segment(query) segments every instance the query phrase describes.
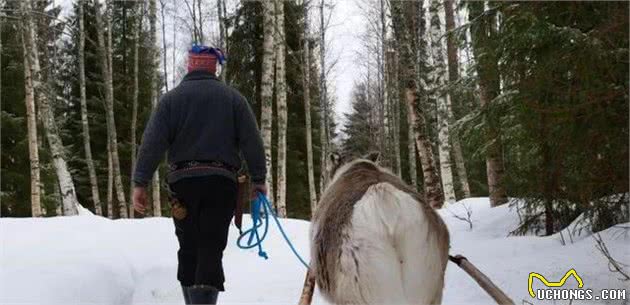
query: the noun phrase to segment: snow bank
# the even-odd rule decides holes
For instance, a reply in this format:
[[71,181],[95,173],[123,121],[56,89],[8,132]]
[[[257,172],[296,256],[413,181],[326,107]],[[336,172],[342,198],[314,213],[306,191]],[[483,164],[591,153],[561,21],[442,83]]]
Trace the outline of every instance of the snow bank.
[[[82,212],[82,216],[29,219],[0,218],[0,304],[183,304],[179,284],[176,279],[176,256],[177,244],[171,219],[153,218],[137,220],[112,220]],[[628,284],[618,280],[617,276],[608,271],[607,262],[595,247],[593,238],[583,238],[563,246],[558,235],[547,237],[523,236],[507,238],[507,233],[517,227],[518,215],[507,206],[490,208],[487,198],[474,198],[461,201],[439,211],[451,231],[451,254],[463,254],[511,296],[518,305],[527,302],[540,304],[530,298],[527,291],[528,272],[539,272],[551,280],[558,280],[569,268],[575,268],[587,287],[596,290],[603,288],[627,288]],[[259,258],[255,249],[245,251],[237,248],[235,244],[238,232],[233,227],[225,254],[226,292],[219,297],[222,304],[295,304],[300,294],[305,272],[302,266],[292,254],[276,228],[272,227],[264,246],[269,255],[269,261]],[[444,304],[488,304],[493,302],[457,265],[449,264],[447,271]],[[612,228],[600,233],[613,256],[622,263],[630,263],[630,253],[627,247],[630,237],[627,230]],[[288,219],[281,221],[300,254],[308,260],[308,222]],[[466,222],[456,219],[453,214],[466,217],[466,206],[471,211],[472,231]],[[321,297],[316,293],[313,304],[323,304]],[[244,217],[245,226],[250,223],[250,218]]]

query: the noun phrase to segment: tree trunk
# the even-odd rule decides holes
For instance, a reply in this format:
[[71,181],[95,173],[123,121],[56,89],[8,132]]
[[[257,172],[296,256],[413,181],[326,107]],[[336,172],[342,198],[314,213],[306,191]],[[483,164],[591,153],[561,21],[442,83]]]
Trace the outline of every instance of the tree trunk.
[[109,139],[110,136],[108,135],[107,151],[108,161],[108,166],[107,189],[107,205],[108,215],[107,213],[108,218],[112,219],[114,218],[113,211],[113,166],[110,140]]
[[50,103],[42,78],[37,47],[38,36],[35,30],[34,22],[31,17],[32,9],[30,1],[24,1],[22,4],[24,28],[25,28],[24,50],[25,54],[28,58],[28,62],[27,66],[30,70],[32,89],[38,101],[41,118],[43,122],[46,137],[51,150],[51,156],[61,190],[61,196],[65,215],[69,216],[78,214],[78,207],[79,203],[77,199],[74,184],[64,157],[64,148],[56,123]]
[[98,180],[96,174],[94,163],[92,155],[87,105],[86,94],[85,63],[85,38],[84,15],[84,3],[81,1],[78,5],[79,13],[79,66],[79,84],[80,94],[81,114],[82,130],[86,163],[88,170],[95,213],[100,216],[102,215],[102,210],[98,185]]
[[[421,54],[416,56],[410,37],[410,33],[414,33],[416,24],[423,30],[424,20],[423,18],[418,19],[418,15],[422,18],[423,14],[416,14],[412,6],[416,3],[405,1],[392,1],[392,19],[396,33],[396,38],[401,54],[402,80],[406,84],[405,91],[410,127],[413,131],[417,150],[420,157],[423,172],[424,182],[424,193],[427,201],[433,208],[440,208],[443,204],[443,195],[439,178],[436,171],[436,167],[430,140],[427,135],[426,126],[426,122],[422,108],[418,107],[420,97],[426,98],[425,84],[419,76],[421,75],[419,71],[420,67],[416,65],[418,59],[424,56]],[[424,49],[425,43],[422,35],[418,35],[418,42],[416,48],[420,50]],[[410,22],[406,22],[405,18],[411,18]],[[424,65],[424,61],[420,61],[420,66]],[[423,34],[424,30],[418,31]],[[406,17],[405,14],[410,15]]]
[[[159,64],[159,56],[156,36],[157,30],[156,24],[157,12],[156,0],[149,0],[150,39],[149,43],[151,52],[151,84],[150,97],[153,109],[157,108],[158,98],[157,96],[159,91],[158,84],[159,80],[158,76]],[[153,176],[151,189],[152,191],[153,214],[156,218],[161,216],[160,180],[159,165]]]
[[391,150],[391,141],[392,133],[390,127],[391,114],[390,111],[390,104],[387,87],[387,64],[386,60],[387,52],[386,42],[387,33],[385,0],[379,0],[379,10],[380,16],[379,21],[380,25],[380,36],[378,39],[380,42],[380,52],[377,53],[377,62],[379,66],[377,73],[379,93],[378,97],[380,100],[379,107],[380,105],[379,114],[381,151],[385,160],[386,160],[385,164],[391,168],[393,168]]
[[493,52],[493,48],[489,44],[495,39],[494,28],[496,19],[492,16],[486,16],[479,18],[484,12],[484,2],[469,2],[469,9],[470,12],[469,17],[473,22],[470,29],[471,31],[473,54],[477,62],[477,71],[479,82],[480,101],[481,106],[484,110],[484,118],[486,129],[486,140],[488,144],[486,150],[486,159],[488,186],[491,206],[497,206],[508,202],[503,180],[504,173],[499,124],[499,118],[494,113],[491,103],[500,93],[500,77],[498,68],[497,55]]
[[440,39],[442,37],[441,24],[438,13],[440,4],[440,0],[431,0],[429,9],[430,17],[430,28],[429,35],[431,43],[433,66],[432,76],[433,88],[433,98],[437,101],[438,107],[437,115],[438,119],[438,150],[440,162],[440,171],[445,202],[448,203],[454,203],[456,199],[453,180],[450,151],[451,151],[449,117],[450,109],[449,105],[450,101],[450,94],[445,90],[446,84],[446,78],[447,74],[445,61],[443,55],[442,43]]
[[286,155],[287,149],[286,145],[287,125],[287,106],[285,52],[284,8],[284,0],[276,0],[276,28],[274,41],[276,46],[275,50],[276,54],[276,91],[277,99],[276,103],[278,115],[277,116],[278,141],[277,158],[277,189],[276,204],[278,217],[287,217],[286,204]]
[[[220,48],[225,52],[223,53],[228,54],[227,37],[227,25],[226,10],[224,0],[217,0],[217,5],[219,29],[220,41]],[[222,65],[221,70],[220,79],[225,82],[227,80],[226,76],[226,72],[227,65]]]
[[266,182],[268,189],[268,194],[269,198],[274,198],[273,185],[272,146],[272,133],[273,103],[272,99],[273,89],[274,63],[274,44],[275,8],[274,1],[263,1],[263,26],[264,30],[263,51],[261,90],[261,129],[264,147],[267,172]]
[[[452,32],[455,28],[455,24],[453,8],[453,0],[444,0],[446,26],[447,38],[447,51],[448,67],[449,83],[454,84],[459,78],[459,66],[457,53],[456,38]],[[465,198],[471,197],[466,167],[458,134],[451,129],[451,140],[454,158],[459,181]],[[451,100],[451,104],[448,112],[450,125],[456,121],[452,110],[452,104],[458,104],[457,94],[450,94]]]
[[393,141],[393,149],[395,165],[395,172],[400,178],[401,174],[401,169],[400,140],[400,104],[397,95],[399,88],[398,65],[397,54],[391,47],[391,43],[389,44],[386,51],[386,67],[389,67],[386,71],[386,78],[388,79],[387,90],[389,91],[388,95],[389,99],[390,111],[392,117],[391,126],[392,133],[391,137]]
[[320,178],[320,197],[324,191],[328,183],[329,176],[327,162],[329,150],[329,141],[328,137],[329,133],[328,128],[328,108],[326,76],[327,73],[326,68],[326,41],[325,37],[326,29],[324,10],[325,6],[325,0],[320,0],[320,48],[319,47],[320,54],[320,77],[319,82],[320,92],[320,143],[321,147],[320,166],[321,177]]
[[[162,41],[162,48],[163,55],[162,57],[163,61],[163,65],[164,81],[165,89],[168,93],[169,89],[168,84],[167,61],[167,51],[166,40],[165,35],[166,37],[165,18],[165,4],[164,0],[160,0],[161,25]],[[140,15],[140,20],[142,20],[141,16],[143,15],[141,13]],[[173,41],[173,44],[175,44],[175,41]]]
[[[126,200],[123,187],[120,166],[114,111],[113,73],[112,68],[111,21],[111,14],[107,12],[107,25],[108,31],[106,44],[103,31],[104,27],[100,10],[99,8],[95,15],[99,48],[101,61],[100,63],[104,81],[105,81],[105,100],[106,122],[112,162],[112,173],[114,181],[114,185],[116,190],[116,197],[119,204],[120,212],[120,217],[127,218],[127,213]],[[108,0],[107,10],[111,9],[111,4]]]
[[38,143],[37,126],[35,103],[35,97],[31,72],[27,54],[27,48],[25,44],[27,33],[26,27],[22,26],[21,29],[23,49],[25,53],[24,58],[24,72],[25,94],[26,113],[30,168],[31,184],[31,207],[32,217],[39,217],[43,215],[41,201],[40,174],[39,149]]
[[[139,58],[140,32],[141,32],[143,16],[142,9],[139,9],[141,13],[137,14],[138,22],[134,31],[133,61],[133,87],[132,104],[131,133],[131,166],[130,177],[132,177],[136,166],[137,150],[137,123],[138,109],[139,87]],[[133,203],[133,193],[134,183],[132,179],[130,187],[130,203]],[[134,208],[129,209],[130,218],[134,218]]]
[[303,0],[305,22],[304,26],[303,49],[303,66],[302,70],[303,74],[303,91],[305,118],[305,122],[307,153],[307,166],[309,189],[309,195],[311,216],[314,215],[317,205],[317,195],[315,187],[313,158],[312,139],[311,111],[310,98],[310,56],[309,33],[309,15],[308,2]]

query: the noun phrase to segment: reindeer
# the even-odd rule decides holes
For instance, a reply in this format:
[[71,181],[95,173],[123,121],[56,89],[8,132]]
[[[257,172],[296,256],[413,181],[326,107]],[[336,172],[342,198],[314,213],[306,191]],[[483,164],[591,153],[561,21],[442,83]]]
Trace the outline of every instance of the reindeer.
[[330,302],[336,304],[441,304],[445,270],[448,259],[449,233],[441,218],[424,200],[421,195],[392,173],[377,165],[377,155],[373,154],[366,158],[355,160],[339,167],[340,157],[334,154],[329,157],[333,168],[333,176],[320,201],[311,225],[311,271],[324,297]]

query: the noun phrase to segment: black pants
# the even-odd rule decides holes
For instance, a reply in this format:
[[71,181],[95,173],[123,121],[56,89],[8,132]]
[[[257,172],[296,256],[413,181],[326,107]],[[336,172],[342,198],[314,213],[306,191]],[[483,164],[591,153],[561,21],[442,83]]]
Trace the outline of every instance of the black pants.
[[187,208],[187,216],[181,220],[174,220],[176,228],[175,232],[179,242],[178,261],[178,279],[183,286],[202,285],[210,285],[224,292],[224,275],[222,263],[223,252],[226,247],[229,227],[235,208],[237,196],[237,183],[225,177],[217,176],[207,176],[182,179],[171,186],[177,197]]

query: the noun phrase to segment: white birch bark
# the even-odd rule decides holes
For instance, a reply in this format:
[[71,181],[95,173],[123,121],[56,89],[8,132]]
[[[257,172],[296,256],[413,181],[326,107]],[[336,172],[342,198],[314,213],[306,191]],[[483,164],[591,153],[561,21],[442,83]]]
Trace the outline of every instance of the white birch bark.
[[[143,13],[137,14],[138,22],[134,31],[133,60],[133,89],[132,102],[131,133],[131,162],[130,177],[132,177],[137,163],[136,161],[137,155],[137,123],[138,109],[139,87],[139,79],[138,75],[139,71],[139,46],[140,42],[139,40],[140,32],[142,27]],[[134,183],[132,179],[130,187],[130,202],[133,202],[133,193]],[[130,218],[134,218],[135,212],[133,208],[129,208],[129,214]]]
[[436,0],[431,0],[429,10],[430,18],[430,35],[433,64],[432,78],[433,84],[433,98],[437,101],[438,105],[437,118],[438,116],[438,150],[440,162],[440,171],[444,196],[445,204],[454,203],[456,200],[454,188],[450,153],[451,149],[450,140],[449,120],[450,106],[450,98],[449,93],[445,90],[447,73],[444,55],[444,51],[440,38],[442,37],[441,24],[439,16],[439,8],[442,1]]
[[[104,32],[104,25],[99,8],[96,15],[96,23],[99,48],[101,52],[100,56],[101,60],[101,68],[105,85],[105,102],[106,120],[112,163],[112,172],[116,194],[119,205],[120,213],[120,217],[127,218],[127,211],[126,200],[123,187],[120,166],[114,111],[114,102],[112,61],[111,31],[111,14],[107,13],[107,25],[108,31],[106,44],[103,30]],[[108,0],[108,11],[111,7],[111,4]]]
[[94,207],[96,215],[102,215],[102,210],[97,177],[92,155],[91,142],[89,127],[88,113],[86,95],[85,62],[85,42],[84,11],[84,3],[80,2],[78,5],[79,13],[79,67],[79,85],[80,93],[81,115],[82,128],[84,149],[85,153],[86,163],[88,170]]
[[[446,32],[448,33],[447,40],[447,54],[449,83],[452,84],[458,80],[459,76],[459,65],[457,52],[456,39],[452,31],[456,28],[453,9],[453,0],[444,0]],[[465,199],[471,196],[469,182],[461,145],[458,134],[451,129],[451,141],[458,179]],[[448,114],[449,116],[449,123],[452,124],[455,122],[454,114],[452,110],[452,104],[457,102],[452,94],[451,96],[451,103]]]
[[274,41],[276,46],[275,48],[276,56],[276,92],[277,98],[276,102],[277,110],[278,147],[277,152],[277,183],[276,206],[278,216],[283,218],[287,216],[286,205],[286,155],[287,149],[286,145],[287,125],[287,104],[285,54],[284,6],[284,0],[276,0],[276,28]]
[[[159,80],[158,76],[159,60],[159,56],[156,35],[157,31],[156,22],[157,9],[156,0],[149,0],[150,42],[149,40],[151,59],[151,84],[150,97],[153,108],[157,107],[159,90],[158,85]],[[152,191],[153,214],[156,218],[161,216],[160,180],[159,165],[153,176],[151,189]]]
[[325,0],[321,0],[319,8],[320,10],[320,39],[319,43],[320,61],[320,77],[319,81],[320,95],[320,143],[321,147],[320,164],[320,197],[324,191],[328,183],[329,176],[328,169],[329,140],[328,119],[328,107],[326,75],[327,74],[326,65],[326,40],[325,36],[326,32],[325,15],[325,8],[326,4]]
[[[40,175],[40,167],[37,124],[35,104],[35,96],[33,87],[31,71],[28,60],[29,56],[24,56],[24,74],[27,127],[29,154],[31,185],[30,183],[31,205],[31,212],[32,217],[39,217],[43,215],[41,200]],[[22,35],[22,43],[25,53],[27,49],[25,43],[27,33],[26,27],[22,26],[20,31]]]
[[38,101],[40,114],[44,127],[44,132],[51,150],[51,156],[60,187],[62,202],[65,216],[77,215],[79,203],[77,199],[74,184],[66,162],[64,158],[64,147],[58,131],[54,115],[42,78],[37,46],[38,36],[36,32],[34,22],[31,16],[32,12],[31,1],[24,1],[22,4],[23,19],[25,30],[25,41],[24,39],[25,54],[28,58],[28,67],[30,71],[32,83],[32,88]]
[[261,90],[261,130],[265,154],[267,172],[266,183],[268,190],[268,194],[269,198],[274,198],[273,168],[272,161],[272,135],[273,103],[272,99],[273,89],[274,63],[275,56],[274,49],[275,6],[273,1],[263,1],[263,26],[264,30],[262,71]]
[[309,33],[309,14],[308,3],[307,1],[303,1],[305,21],[303,43],[303,66],[302,70],[303,74],[303,91],[306,132],[307,160],[307,171],[309,187],[309,195],[311,214],[313,216],[317,206],[317,195],[315,187],[313,158],[312,139],[312,135],[310,93],[310,56]]
[[[403,10],[413,10],[416,3],[404,1],[392,2],[392,20],[396,33],[398,47],[401,53],[401,76],[405,85],[405,96],[410,127],[412,129],[417,151],[421,161],[423,176],[425,198],[431,207],[440,208],[443,204],[443,195],[439,177],[436,171],[436,167],[431,143],[426,131],[426,122],[422,108],[418,107],[420,98],[426,98],[426,85],[423,80],[421,71],[424,66],[424,48],[426,44],[423,38],[424,34],[424,19],[421,6],[418,7],[419,14],[411,14],[411,20],[406,20]],[[415,33],[416,23],[418,27],[417,44],[412,49],[411,33]]]

